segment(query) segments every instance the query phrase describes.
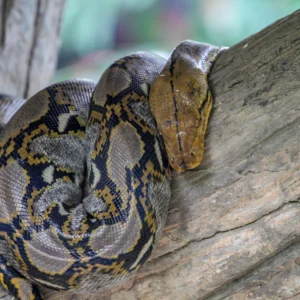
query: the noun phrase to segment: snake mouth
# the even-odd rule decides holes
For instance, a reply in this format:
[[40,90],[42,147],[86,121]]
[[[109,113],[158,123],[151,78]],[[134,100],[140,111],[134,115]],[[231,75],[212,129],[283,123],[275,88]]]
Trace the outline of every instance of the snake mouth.
[[[190,134],[186,132],[181,132],[180,139],[174,138],[171,134],[167,135],[167,139],[164,138],[165,146],[168,157],[168,161],[173,169],[180,173],[189,170],[193,169],[200,165],[203,157],[204,147],[204,142],[203,135],[195,136],[194,134]],[[179,139],[182,143],[177,143]]]
[[199,166],[202,160],[203,156],[201,152],[195,153],[191,151],[188,152],[179,154],[180,155],[173,155],[169,158],[170,166],[179,173],[185,172],[184,171],[193,169]]

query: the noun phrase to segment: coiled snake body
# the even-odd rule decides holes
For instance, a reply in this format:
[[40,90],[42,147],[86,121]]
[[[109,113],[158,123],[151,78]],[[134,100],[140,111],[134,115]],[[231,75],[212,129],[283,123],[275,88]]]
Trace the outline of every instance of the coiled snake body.
[[207,76],[213,62],[223,49],[186,40],[178,46],[167,61],[155,55],[143,52],[130,55],[118,60],[107,69],[96,86],[93,82],[84,80],[73,80],[55,84],[41,91],[26,102],[3,128],[0,134],[0,280],[3,287],[18,299],[42,299],[38,286],[64,291],[71,290],[81,293],[103,290],[118,283],[145,263],[165,222],[170,194],[170,165],[179,172],[199,165],[203,152],[203,140],[212,103],[207,83]]

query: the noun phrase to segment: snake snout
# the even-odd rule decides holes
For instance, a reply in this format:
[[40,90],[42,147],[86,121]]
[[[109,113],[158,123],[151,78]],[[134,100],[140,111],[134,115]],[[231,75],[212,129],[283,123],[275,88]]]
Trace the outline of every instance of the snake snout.
[[191,149],[190,151],[169,158],[170,163],[172,168],[179,172],[179,173],[196,168],[200,164],[202,160],[203,154],[201,151],[195,151],[195,149]]

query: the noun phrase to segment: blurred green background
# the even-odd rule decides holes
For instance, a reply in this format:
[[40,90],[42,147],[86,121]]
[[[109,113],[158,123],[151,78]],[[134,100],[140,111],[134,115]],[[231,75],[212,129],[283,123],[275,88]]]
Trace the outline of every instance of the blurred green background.
[[262,29],[277,20],[291,13],[300,8],[300,0],[152,0],[67,0],[62,25],[62,43],[57,72],[53,81],[57,81],[80,77],[98,80],[102,72],[116,59],[129,53],[140,50],[154,52],[166,57],[173,48],[181,41],[185,39],[191,39],[217,45],[231,46]]

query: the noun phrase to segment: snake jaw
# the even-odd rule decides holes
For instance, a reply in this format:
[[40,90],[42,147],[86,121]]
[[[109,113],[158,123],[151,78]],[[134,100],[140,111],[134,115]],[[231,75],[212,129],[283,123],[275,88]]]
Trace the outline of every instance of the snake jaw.
[[156,78],[151,86],[149,99],[151,111],[155,119],[159,131],[163,138],[169,161],[172,168],[179,172],[197,167],[202,161],[204,149],[204,139],[210,113],[212,106],[212,98],[208,83],[208,75],[212,66],[218,55],[227,48],[221,47],[216,47],[191,41],[184,41],[173,51],[166,65],[158,77]]
[[180,173],[184,172],[184,171],[193,169],[199,166],[202,160],[204,151],[204,146],[203,139],[199,138],[197,138],[194,143],[192,147],[187,151],[183,153],[183,152],[176,154],[168,147],[166,147],[166,150],[168,155],[168,159],[170,164],[173,169]]

